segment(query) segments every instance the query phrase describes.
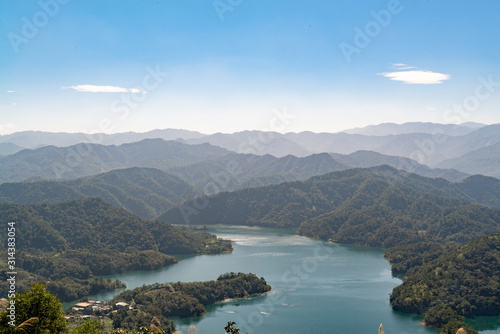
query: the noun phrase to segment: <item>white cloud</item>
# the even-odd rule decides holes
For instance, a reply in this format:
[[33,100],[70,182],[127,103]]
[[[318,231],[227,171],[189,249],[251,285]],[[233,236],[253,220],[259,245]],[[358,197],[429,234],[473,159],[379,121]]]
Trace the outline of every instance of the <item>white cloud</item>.
[[416,69],[414,67],[408,66],[405,64],[394,64],[398,69],[398,71],[392,72],[379,73],[378,75],[382,75],[395,81],[401,81],[408,84],[439,84],[448,79],[449,81],[450,75],[441,73]]
[[88,85],[75,85],[77,86],[65,87],[60,87],[63,89],[67,89],[67,88],[75,90],[80,92],[103,93],[143,93],[142,91],[136,88],[126,88],[115,86],[108,86]]
[[12,106],[17,106],[17,103],[13,102],[15,103],[12,103]]
[[10,90],[5,91],[8,93],[14,93],[17,91]]

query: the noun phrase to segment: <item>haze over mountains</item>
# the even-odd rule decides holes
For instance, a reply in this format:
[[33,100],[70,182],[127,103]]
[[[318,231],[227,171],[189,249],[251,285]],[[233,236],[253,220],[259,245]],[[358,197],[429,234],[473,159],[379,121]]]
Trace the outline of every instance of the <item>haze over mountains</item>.
[[456,158],[475,150],[500,142],[500,125],[489,125],[462,135],[452,136],[443,131],[432,133],[422,133],[416,132],[393,135],[371,136],[358,134],[336,133],[316,133],[308,132],[280,134],[276,133],[266,133],[258,131],[249,131],[232,134],[216,134],[201,138],[185,141],[193,144],[205,142],[237,152],[260,154],[271,154],[279,157],[290,154],[300,157],[322,152],[348,154],[361,150],[369,150],[384,154],[393,155],[411,158],[420,162],[431,166],[448,159]]
[[[348,167],[368,167],[376,165],[368,162],[368,154],[357,151],[372,151],[371,155],[377,164],[388,164],[397,168],[414,171],[423,175],[458,180],[470,174],[482,174],[500,178],[500,165],[496,159],[500,137],[500,124],[486,125],[471,122],[458,125],[414,122],[401,124],[388,123],[337,133],[316,133],[308,132],[280,134],[276,132],[246,131],[229,134],[217,133],[209,136],[193,131],[171,129],[150,131],[145,133],[132,132],[115,134],[51,133],[35,131],[20,132],[0,137],[0,160],[0,182],[21,181],[35,177],[51,179],[56,178],[76,178],[105,172],[116,168],[151,167],[166,170],[170,168],[181,167],[210,160],[207,166],[220,169],[222,162],[217,158],[230,155],[229,151],[260,156],[270,155],[280,158],[290,155],[305,158],[317,153],[337,153],[332,155],[337,166],[321,167],[316,171],[308,172],[302,178],[342,169],[341,165]],[[252,185],[261,185],[295,179],[284,176],[271,181],[252,180],[248,178],[239,181],[239,186]],[[198,151],[195,156],[178,158],[178,152],[169,151],[161,145]],[[155,150],[136,143],[145,139],[155,139],[158,146]],[[388,162],[386,156],[382,159],[373,152],[386,155],[413,159]],[[431,172],[425,166],[444,169],[455,169],[460,172]],[[159,157],[145,157],[146,152],[156,155],[151,151],[163,153],[163,160]],[[275,171],[256,176],[273,177],[280,174]],[[180,143],[160,144],[159,138],[168,141],[175,140]],[[259,164],[246,162],[240,166],[262,166],[259,159]],[[96,155],[87,157],[85,151],[90,148]],[[190,174],[189,178],[199,179],[189,183],[206,182]],[[74,146],[79,143],[96,143],[89,146]],[[180,175],[188,173],[177,169],[174,174]],[[25,166],[27,161],[35,161],[36,165]],[[206,143],[220,147],[198,146]],[[59,164],[59,170],[54,170],[54,164]],[[240,157],[235,160],[254,160]],[[38,149],[26,151],[25,147]],[[356,161],[361,154],[363,161]],[[190,145],[176,146],[182,143]],[[72,165],[79,165],[68,169]]]
[[[254,187],[260,187],[292,181],[303,181],[315,176],[356,168],[365,168],[387,165],[399,170],[433,178],[439,177],[452,182],[470,182],[472,174],[500,177],[500,124],[486,126],[481,124],[445,125],[430,123],[408,123],[400,125],[388,123],[349,131],[373,135],[338,133],[313,133],[309,132],[281,134],[273,132],[247,131],[231,134],[217,134],[206,136],[197,132],[180,130],[157,130],[142,134],[127,133],[102,136],[102,142],[117,143],[149,137],[158,137],[116,145],[80,143],[69,146],[64,146],[90,136],[82,134],[30,132],[2,136],[2,147],[16,150],[18,144],[35,146],[37,139],[41,145],[50,142],[57,145],[22,150],[16,153],[0,157],[0,201],[27,204],[99,197],[118,207],[124,208],[144,218],[152,219],[174,206],[194,197]],[[481,187],[474,181],[472,186],[477,188],[475,198],[480,196],[481,188],[498,182],[480,179]],[[433,160],[438,162],[423,164],[407,156]],[[487,198],[472,202],[490,205]],[[457,157],[444,160],[445,155]],[[407,133],[418,129],[421,133]],[[274,155],[264,153],[272,150]],[[387,135],[391,131],[399,134]]]
[[207,159],[221,157],[228,154],[227,150],[207,144],[193,145],[187,145],[173,141],[165,141],[161,139],[146,139],[140,142],[125,144],[118,146],[111,145],[107,146],[96,144],[79,144],[68,147],[62,147],[48,146],[33,150],[24,150],[12,155],[0,158],[0,182],[15,182],[32,178],[55,179],[68,179],[97,174],[119,168],[138,167],[150,167],[164,169],[196,163]]
[[[162,139],[168,141],[174,140],[194,147],[198,144],[210,144],[233,152],[263,156],[269,154],[279,158],[289,155],[304,157],[319,153],[350,154],[359,151],[371,151],[386,155],[409,158],[431,167],[452,168],[467,174],[479,173],[496,177],[500,176],[500,165],[493,160],[496,152],[494,145],[500,142],[500,124],[486,125],[475,123],[466,123],[459,125],[414,122],[401,124],[388,123],[357,129],[353,129],[338,133],[316,133],[308,132],[280,134],[276,132],[246,131],[229,134],[218,133],[210,135],[206,135],[193,131],[171,129],[150,131],[145,133],[94,134],[50,133],[34,131],[22,132],[0,136],[0,155],[10,156],[8,160],[0,159],[0,171],[13,160],[27,158],[38,154],[53,156],[56,161],[61,158],[61,154],[66,156],[71,155],[70,149],[65,152],[46,146],[67,147],[82,143],[91,143],[108,147],[115,145],[130,144],[146,139]],[[83,173],[63,173],[60,177],[71,178],[100,173],[116,168],[137,166],[146,167],[158,167],[164,170],[168,167],[188,165],[168,162],[169,166],[160,166],[135,159],[132,154],[133,163],[123,161],[121,156],[114,165],[103,167],[101,162],[86,161],[86,165],[93,164],[94,170]],[[16,177],[11,179],[8,175],[1,180],[19,181],[32,177],[32,172],[26,170],[25,177]],[[39,148],[47,151],[24,152],[15,157],[11,156],[24,148]],[[42,172],[45,164],[41,163],[39,177],[50,178],[50,173]],[[109,150],[100,146],[95,146],[98,151]],[[228,154],[220,150],[218,156]],[[361,167],[354,165],[350,167]]]
[[161,139],[146,139],[139,142],[117,146],[112,145],[108,146],[95,144],[79,144],[68,147],[60,147],[48,146],[33,150],[24,150],[15,154],[0,158],[0,182],[17,182],[24,181],[73,179],[98,174],[116,169],[135,167],[143,167],[154,168],[166,171],[180,178],[200,190],[213,180],[223,192],[224,191],[251,186],[258,186],[294,180],[304,180],[312,176],[357,167],[369,167],[387,164],[399,169],[410,171],[433,177],[441,177],[451,180],[460,180],[469,175],[455,170],[432,169],[411,159],[384,155],[369,151],[359,151],[349,155],[321,153],[299,158],[291,155],[279,158],[270,155],[236,154],[222,148],[208,144],[189,145],[174,141],[165,141]]
[[443,168],[455,168],[467,173],[471,173],[487,175],[500,178],[500,170],[498,166],[500,166],[500,143],[496,143],[470,152],[462,156],[455,158],[446,160],[434,165]]
[[[193,131],[173,129],[167,129],[165,130],[155,130],[143,133],[130,132],[113,134],[95,133],[97,134],[75,133],[55,133],[39,131],[26,131],[0,136],[0,144],[9,143],[16,145],[22,149],[27,148],[32,149],[51,145],[60,147],[71,146],[80,143],[96,143],[106,145],[120,145],[126,143],[130,143],[147,139],[158,138],[166,140],[175,140],[179,138],[186,139],[198,138],[206,135]],[[4,155],[0,150],[0,155]]]
[[436,133],[441,133],[452,136],[463,135],[467,134],[475,130],[485,126],[485,124],[471,122],[463,123],[459,125],[453,124],[442,124],[426,122],[410,122],[401,124],[391,123],[384,123],[377,125],[370,125],[365,127],[346,130],[342,132],[350,134],[359,134],[371,136],[381,136],[414,133],[427,133],[431,134]]

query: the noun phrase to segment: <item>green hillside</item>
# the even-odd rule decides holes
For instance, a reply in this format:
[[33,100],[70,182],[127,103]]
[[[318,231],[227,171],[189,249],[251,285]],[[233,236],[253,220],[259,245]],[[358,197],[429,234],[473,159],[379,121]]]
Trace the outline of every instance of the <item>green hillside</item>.
[[176,224],[225,224],[288,227],[298,227],[298,232],[303,235],[316,238],[329,239],[339,242],[385,247],[389,247],[410,242],[441,240],[462,242],[481,235],[497,232],[500,228],[500,210],[477,205],[465,200],[473,192],[468,188],[460,190],[463,185],[451,183],[443,179],[432,179],[396,170],[387,166],[365,169],[355,169],[332,173],[302,181],[284,183],[276,185],[222,193],[195,201],[188,201],[179,206],[170,209],[157,219]]
[[[2,221],[13,222],[16,230],[16,268],[19,272],[16,283],[19,291],[26,291],[32,283],[41,282],[48,285],[48,289],[63,300],[70,300],[101,291],[122,287],[121,283],[102,279],[95,279],[95,275],[106,275],[134,270],[148,270],[160,268],[178,260],[168,255],[183,254],[208,254],[232,251],[230,241],[219,239],[213,235],[201,232],[195,232],[191,229],[143,219],[132,214],[126,210],[117,208],[96,197],[82,200],[75,200],[61,203],[25,205],[17,204],[0,204],[0,216]],[[8,271],[5,262],[0,269],[1,280],[0,291],[5,294],[9,286],[5,279]],[[6,237],[2,237],[2,242],[7,252]]]
[[164,212],[171,207],[193,197],[194,191],[190,185],[176,177],[158,169],[133,167],[126,169],[120,169],[97,175],[69,181],[46,181],[11,183],[4,183],[0,185],[0,203],[16,203],[20,204],[53,203],[89,197],[98,197],[115,206],[126,209],[142,218],[151,219]]
[[439,250],[433,260],[426,254],[407,252],[404,247],[387,255],[391,261],[394,257],[416,264],[408,267],[405,282],[393,290],[391,300],[394,309],[403,312],[425,314],[425,324],[440,327],[454,327],[466,317],[470,317],[478,315],[487,315],[498,316],[500,308],[500,234],[496,234],[479,237],[459,246],[450,246],[445,250]]

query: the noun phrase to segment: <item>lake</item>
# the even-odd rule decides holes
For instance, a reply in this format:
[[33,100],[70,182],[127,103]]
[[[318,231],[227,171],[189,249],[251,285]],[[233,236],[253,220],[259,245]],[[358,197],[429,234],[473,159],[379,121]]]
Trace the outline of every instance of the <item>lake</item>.
[[[170,318],[177,324],[177,329],[186,334],[189,326],[194,325],[200,333],[224,333],[223,328],[228,321],[235,321],[243,334],[291,333],[376,333],[381,322],[386,334],[427,333],[439,334],[439,330],[422,326],[422,317],[393,312],[389,303],[389,294],[395,286],[401,284],[401,280],[392,276],[389,263],[383,256],[384,250],[375,248],[336,244],[302,237],[294,234],[294,230],[252,227],[216,226],[210,228],[208,232],[233,240],[234,253],[229,254],[180,257],[181,262],[156,271],[118,274],[107,277],[124,281],[129,289],[156,282],[195,281],[215,280],[220,274],[228,272],[248,272],[264,277],[273,290],[265,296],[258,296],[243,300],[233,300],[207,307],[207,313],[201,317],[181,318]],[[498,317],[481,317],[473,322],[486,334],[500,333]],[[91,296],[105,301],[119,292]]]

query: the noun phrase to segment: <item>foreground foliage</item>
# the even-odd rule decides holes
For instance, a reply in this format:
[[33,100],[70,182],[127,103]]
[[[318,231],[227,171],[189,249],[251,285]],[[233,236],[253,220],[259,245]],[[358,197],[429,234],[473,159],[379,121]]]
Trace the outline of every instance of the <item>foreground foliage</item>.
[[[36,284],[27,292],[18,294],[12,299],[15,303],[15,326],[8,323],[13,319],[8,318],[9,310],[6,310],[0,313],[0,333],[11,333],[14,328],[28,321],[33,318],[37,318],[33,325],[25,326],[29,328],[28,333],[37,334],[53,334],[64,333],[67,327],[65,318],[62,309],[62,305],[57,297],[46,291],[44,286],[40,284]],[[23,331],[19,330],[20,334]]]

